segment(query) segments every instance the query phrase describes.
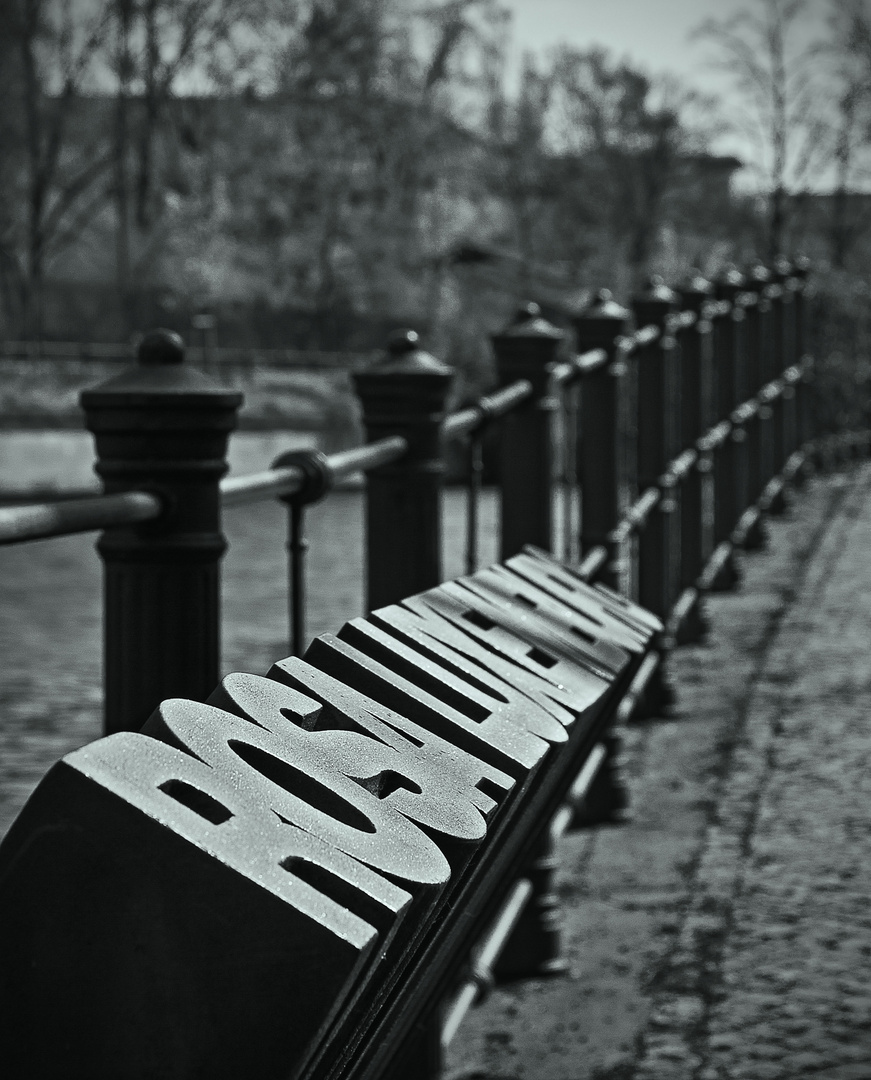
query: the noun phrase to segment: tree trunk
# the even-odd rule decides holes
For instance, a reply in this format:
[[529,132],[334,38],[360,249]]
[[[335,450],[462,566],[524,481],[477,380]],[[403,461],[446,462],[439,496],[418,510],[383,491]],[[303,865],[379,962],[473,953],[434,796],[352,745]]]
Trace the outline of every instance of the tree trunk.
[[786,192],[784,186],[778,183],[772,192],[769,231],[768,256],[772,260],[781,255],[784,249],[784,238],[786,219],[785,208]]

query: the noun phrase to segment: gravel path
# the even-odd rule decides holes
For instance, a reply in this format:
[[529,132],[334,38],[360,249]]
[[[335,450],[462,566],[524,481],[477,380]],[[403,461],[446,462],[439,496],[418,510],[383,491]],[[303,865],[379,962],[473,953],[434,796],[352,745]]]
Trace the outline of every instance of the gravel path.
[[871,466],[865,464],[848,474],[816,479],[787,516],[772,523],[770,550],[747,559],[744,588],[709,602],[713,631],[709,645],[680,649],[671,663],[679,701],[674,718],[634,725],[627,732],[626,759],[634,819],[621,827],[568,836],[563,844],[561,881],[570,974],[564,978],[505,987],[468,1018],[450,1052],[449,1076],[494,1080],[869,1080],[871,1074],[871,614]]

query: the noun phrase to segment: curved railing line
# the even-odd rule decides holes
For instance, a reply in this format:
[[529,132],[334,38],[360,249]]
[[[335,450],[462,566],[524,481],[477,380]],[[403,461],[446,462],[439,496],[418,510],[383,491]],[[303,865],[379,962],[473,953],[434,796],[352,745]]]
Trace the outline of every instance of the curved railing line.
[[758,305],[760,297],[758,293],[750,291],[744,291],[736,295],[732,302],[734,308],[750,308]]
[[758,395],[759,400],[763,403],[767,404],[775,400],[782,395],[788,383],[784,377],[781,376],[763,386]]
[[663,483],[666,484],[676,482],[680,482],[689,474],[699,457],[699,451],[692,447],[685,450],[670,462],[664,476]]
[[265,470],[261,472],[237,477],[227,477],[220,482],[220,496],[222,506],[229,507],[251,503],[270,496],[292,495],[301,489],[305,481],[305,473],[301,466],[290,466],[282,468]]
[[724,443],[728,437],[732,429],[733,425],[731,420],[724,420],[719,423],[707,431],[697,442],[697,447],[701,453],[708,453]]
[[615,543],[623,543],[644,525],[650,513],[662,498],[662,493],[659,487],[654,486],[647,489],[628,509],[623,515],[615,528],[610,535],[610,540]]
[[163,513],[166,504],[157,494],[143,491],[129,491],[120,493],[11,507],[0,508],[0,545],[5,545],[137,523],[155,519]]
[[600,347],[574,356],[567,361],[555,365],[551,373],[554,385],[559,386],[569,385],[584,376],[592,373],[607,364],[609,359],[607,351]]
[[640,328],[629,334],[616,339],[617,348],[626,356],[631,356],[658,340],[662,334],[662,330],[657,326],[652,324]]
[[[685,449],[668,463],[662,476],[680,480],[686,476],[700,453],[707,453],[723,443],[733,428],[745,424],[757,414],[761,406],[769,403],[782,396],[786,388],[800,381],[803,373],[800,367],[794,365],[785,370],[781,376],[762,387],[758,394],[736,407],[727,419],[721,421],[709,429],[696,441],[695,446]],[[687,455],[691,455],[691,459],[687,464]]]
[[585,581],[593,581],[608,561],[608,550],[604,545],[600,545],[593,548],[585,555],[580,564],[576,569],[576,573]]
[[[226,507],[248,504],[265,498],[294,495],[302,489],[306,481],[306,472],[302,465],[288,465],[240,477],[228,477],[221,481],[220,492],[222,505]],[[325,466],[331,477],[331,485],[358,472],[364,472],[399,459],[408,451],[407,441],[400,436],[393,436],[330,455],[325,458]]]
[[527,379],[521,379],[480,398],[473,404],[446,417],[442,425],[442,434],[445,439],[452,440],[473,433],[493,419],[500,417],[529,398],[533,392],[532,384]]
[[408,449],[407,440],[401,436],[392,436],[327,456],[327,462],[335,481],[345,479],[357,472],[365,472],[400,459],[404,456]]
[[699,314],[692,310],[683,310],[669,317],[669,329],[672,333],[691,328],[701,321]]
[[733,312],[735,306],[733,302],[729,300],[724,299],[722,300],[709,300],[705,302],[704,309],[706,319],[722,318],[727,316]]
[[736,408],[731,414],[729,418],[734,426],[739,426],[745,424],[755,416],[759,410],[759,402],[754,398],[746,401]]

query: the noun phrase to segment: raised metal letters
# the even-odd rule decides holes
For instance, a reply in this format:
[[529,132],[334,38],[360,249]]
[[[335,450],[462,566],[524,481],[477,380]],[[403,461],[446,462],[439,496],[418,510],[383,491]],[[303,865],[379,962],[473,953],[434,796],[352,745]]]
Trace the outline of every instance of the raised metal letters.
[[[306,660],[395,710],[406,714],[438,735],[510,774],[519,781],[523,781],[543,763],[551,745],[536,733],[517,727],[493,713],[475,720],[413,684],[370,657],[333,635],[323,635],[313,641],[306,653]],[[565,740],[565,732],[560,728],[560,742]]]
[[65,757],[41,783],[0,846],[0,1038],[9,1076],[97,1078],[204,1075],[229,1078],[247,1075],[255,1046],[260,1076],[286,1077],[288,1060],[303,1064],[307,1049],[346,1003],[395,928],[411,897],[381,876],[301,830],[281,824],[251,786],[241,791],[196,758],[142,735],[121,732]]
[[265,677],[233,673],[202,703],[178,699],[163,702],[139,734],[112,735],[68,756],[50,771],[0,846],[0,1046],[11,1075],[50,1077],[238,1076],[293,1077],[318,1059],[319,1039],[342,1040],[400,995],[462,916],[482,911],[481,883],[498,879],[563,793],[659,626],[656,619],[606,590],[590,586],[551,557],[532,549],[498,566],[384,608],[315,640],[304,658],[281,659]]

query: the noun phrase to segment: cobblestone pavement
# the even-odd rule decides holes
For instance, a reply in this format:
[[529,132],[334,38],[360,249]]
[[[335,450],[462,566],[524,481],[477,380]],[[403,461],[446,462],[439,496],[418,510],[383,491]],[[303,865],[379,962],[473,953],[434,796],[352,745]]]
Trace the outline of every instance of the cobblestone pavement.
[[709,601],[712,631],[708,645],[678,650],[671,665],[679,701],[673,718],[631,725],[626,735],[626,770],[634,801],[630,824],[566,837],[559,888],[564,905],[569,976],[503,987],[468,1017],[449,1053],[449,1077],[494,1080],[871,1080],[871,559],[871,465],[860,465],[849,473],[814,479],[786,518],[771,521],[769,550],[747,557],[744,588]]

